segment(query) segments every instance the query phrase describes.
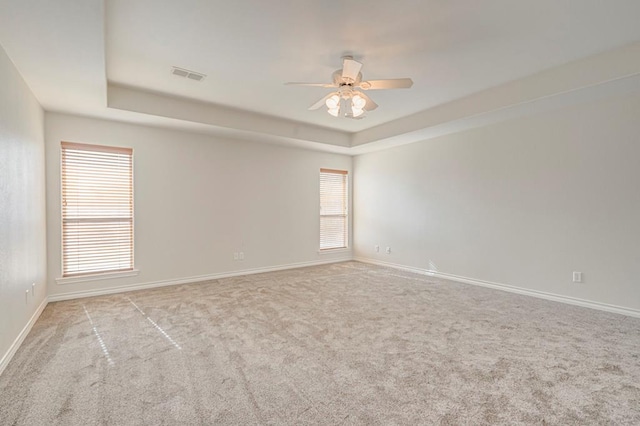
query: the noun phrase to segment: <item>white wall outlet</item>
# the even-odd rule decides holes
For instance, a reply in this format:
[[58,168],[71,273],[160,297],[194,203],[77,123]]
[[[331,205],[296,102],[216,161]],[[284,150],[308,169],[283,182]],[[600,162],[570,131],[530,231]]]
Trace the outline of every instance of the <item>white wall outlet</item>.
[[240,261],[243,261],[244,259],[244,254],[243,252],[239,252],[239,256],[238,256]]
[[233,260],[236,261],[239,259],[239,255],[238,252],[234,252],[233,255]]
[[391,253],[391,249],[390,247],[386,247],[386,253],[389,254]]
[[576,283],[581,283],[582,281],[582,272],[576,271],[574,271],[573,274],[573,282]]
[[380,247],[378,246],[380,245],[376,245],[374,246],[375,252],[379,252]]

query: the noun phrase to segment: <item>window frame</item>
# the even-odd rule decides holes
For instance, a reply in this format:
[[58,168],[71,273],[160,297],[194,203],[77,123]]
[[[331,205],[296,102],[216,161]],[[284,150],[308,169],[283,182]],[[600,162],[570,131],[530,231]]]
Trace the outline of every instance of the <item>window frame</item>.
[[[324,253],[349,249],[349,233],[350,229],[349,222],[350,218],[349,211],[349,171],[336,169],[322,168],[321,167],[319,177],[319,233],[319,252]],[[334,213],[330,214],[323,214],[323,207],[322,203],[323,193],[323,174],[338,175],[343,177],[342,191],[343,205],[342,204],[343,213],[338,214]],[[339,246],[323,247],[323,227],[322,225],[323,217],[341,217],[344,221],[344,231],[343,236],[344,240],[344,244]]]
[[[134,190],[134,148],[62,141],[60,145],[60,219],[61,230],[60,243],[60,256],[61,278],[57,278],[56,282],[62,284],[139,275],[135,265],[135,213]],[[127,241],[130,248],[129,266],[125,268],[117,268],[94,270],[88,270],[68,273],[65,269],[65,262],[69,259],[65,257],[65,219],[69,219],[65,212],[65,180],[67,176],[65,166],[66,162],[65,153],[67,149],[92,153],[111,153],[124,154],[128,156],[128,186],[125,190],[128,194],[130,215],[110,218],[99,218],[88,216],[77,218],[78,222],[97,223],[122,222],[123,217],[131,223],[128,233],[129,237]]]

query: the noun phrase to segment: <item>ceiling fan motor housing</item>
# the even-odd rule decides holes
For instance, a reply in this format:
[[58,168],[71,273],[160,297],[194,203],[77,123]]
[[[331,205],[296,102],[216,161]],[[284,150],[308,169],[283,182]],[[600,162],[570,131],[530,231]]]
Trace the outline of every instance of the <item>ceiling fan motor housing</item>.
[[357,86],[362,80],[362,73],[358,73],[358,74],[355,80],[348,77],[343,77],[343,70],[339,69],[334,72],[332,76],[334,84],[341,86]]

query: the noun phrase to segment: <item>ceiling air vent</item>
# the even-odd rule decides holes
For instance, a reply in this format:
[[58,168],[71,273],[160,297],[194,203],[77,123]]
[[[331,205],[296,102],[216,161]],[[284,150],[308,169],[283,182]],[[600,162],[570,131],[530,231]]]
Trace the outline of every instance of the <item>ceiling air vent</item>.
[[206,76],[206,75],[185,69],[180,68],[176,67],[172,67],[172,74],[181,77],[190,79],[196,81],[202,81]]

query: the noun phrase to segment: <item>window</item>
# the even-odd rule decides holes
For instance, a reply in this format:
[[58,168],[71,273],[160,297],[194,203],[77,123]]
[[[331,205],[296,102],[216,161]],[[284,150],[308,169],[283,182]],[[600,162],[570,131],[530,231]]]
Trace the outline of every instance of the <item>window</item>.
[[62,263],[63,277],[122,271],[129,271],[133,269],[133,194],[132,149],[62,142],[61,150],[62,220]]
[[339,170],[321,169],[320,172],[320,250],[325,250],[342,248],[346,248],[348,244],[348,172]]

